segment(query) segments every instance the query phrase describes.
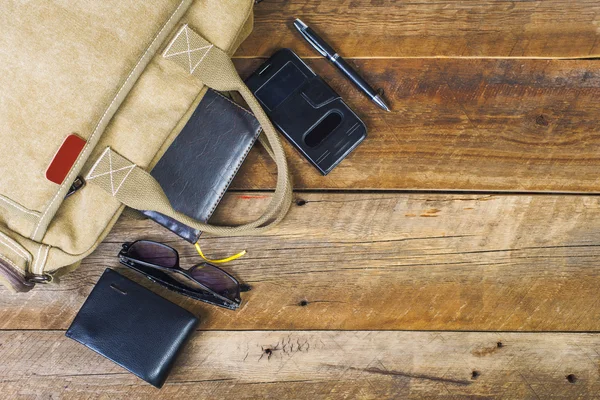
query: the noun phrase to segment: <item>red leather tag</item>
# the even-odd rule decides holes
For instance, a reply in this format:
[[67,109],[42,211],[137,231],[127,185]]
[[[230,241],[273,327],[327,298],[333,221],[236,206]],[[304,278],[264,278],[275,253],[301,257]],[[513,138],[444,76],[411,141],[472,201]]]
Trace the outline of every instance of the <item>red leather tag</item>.
[[52,160],[46,171],[46,178],[51,181],[58,184],[62,184],[84,147],[87,141],[74,134],[70,134],[64,141]]

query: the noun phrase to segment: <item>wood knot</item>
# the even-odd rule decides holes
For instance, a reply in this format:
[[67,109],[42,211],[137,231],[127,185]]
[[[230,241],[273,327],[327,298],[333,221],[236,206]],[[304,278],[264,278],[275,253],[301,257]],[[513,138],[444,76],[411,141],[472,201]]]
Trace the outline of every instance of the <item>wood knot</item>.
[[548,126],[549,124],[548,118],[545,115],[541,114],[536,117],[536,124],[542,126]]

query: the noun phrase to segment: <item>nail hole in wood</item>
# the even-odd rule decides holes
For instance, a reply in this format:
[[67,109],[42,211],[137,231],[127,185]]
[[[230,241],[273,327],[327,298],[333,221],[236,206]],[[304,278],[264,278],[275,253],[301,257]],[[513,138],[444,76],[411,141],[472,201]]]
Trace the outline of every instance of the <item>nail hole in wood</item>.
[[303,300],[299,302],[299,306],[305,307],[306,306],[309,304],[307,300]]
[[302,199],[298,199],[296,202],[296,205],[299,206],[303,206],[307,203],[306,201]]
[[502,342],[500,341],[498,341],[497,344],[497,348],[502,348],[504,346]]
[[568,382],[573,384],[577,381],[577,377],[574,374],[570,374],[566,376],[566,378]]
[[473,370],[472,373],[471,379],[473,380],[477,379],[480,375],[480,372],[479,372],[475,370]]
[[267,354],[269,356],[273,355],[272,354],[272,350],[269,348],[268,348],[264,350],[265,354]]
[[542,114],[536,117],[536,124],[542,126],[548,126],[549,124],[547,117],[544,115]]

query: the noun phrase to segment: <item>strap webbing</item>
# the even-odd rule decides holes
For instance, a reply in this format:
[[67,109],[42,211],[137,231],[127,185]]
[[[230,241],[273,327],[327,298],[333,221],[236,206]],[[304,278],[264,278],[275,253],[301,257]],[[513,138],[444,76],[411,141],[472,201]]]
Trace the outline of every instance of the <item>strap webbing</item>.
[[259,138],[276,163],[278,175],[275,192],[270,203],[262,216],[253,222],[236,227],[216,226],[200,222],[174,210],[159,184],[151,175],[110,148],[104,151],[87,175],[87,181],[100,187],[129,207],[139,210],[153,210],[173,218],[195,229],[221,236],[248,235],[259,234],[280,222],[288,211],[292,200],[292,186],[285,155],[279,137],[268,118],[257,101],[238,75],[232,62],[227,54],[204,39],[184,24],[162,55],[176,62],[212,89],[220,91],[239,91],[261,125],[267,140]]

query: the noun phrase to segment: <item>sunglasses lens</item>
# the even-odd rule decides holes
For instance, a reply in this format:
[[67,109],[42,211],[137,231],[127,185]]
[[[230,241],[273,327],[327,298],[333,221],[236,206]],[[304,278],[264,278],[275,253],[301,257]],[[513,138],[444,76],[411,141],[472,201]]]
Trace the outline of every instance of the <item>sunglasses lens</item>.
[[168,268],[176,266],[178,258],[178,256],[175,250],[167,246],[161,245],[162,244],[146,241],[139,241],[134,243],[129,247],[127,255],[131,258]]
[[239,301],[239,283],[230,276],[220,269],[210,264],[199,264],[190,269],[189,272],[193,278],[200,282],[207,287],[222,296],[233,301]]

